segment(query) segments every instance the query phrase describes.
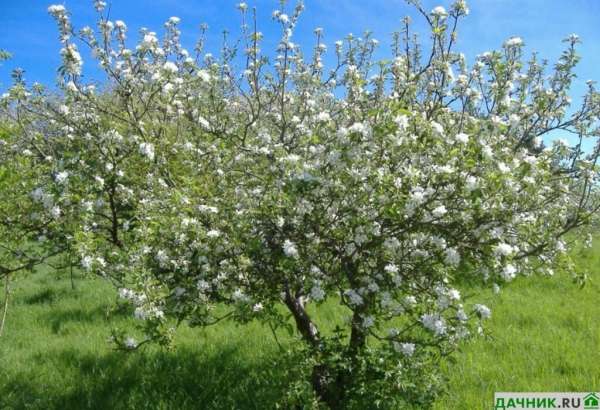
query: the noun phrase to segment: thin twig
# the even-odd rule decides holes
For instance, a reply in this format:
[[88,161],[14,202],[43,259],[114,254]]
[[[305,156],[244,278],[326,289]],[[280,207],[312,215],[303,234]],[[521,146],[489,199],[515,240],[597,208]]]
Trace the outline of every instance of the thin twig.
[[275,341],[279,348],[281,352],[284,352],[285,350],[279,341],[274,327],[273,326],[271,322],[268,322],[269,327],[273,335]]

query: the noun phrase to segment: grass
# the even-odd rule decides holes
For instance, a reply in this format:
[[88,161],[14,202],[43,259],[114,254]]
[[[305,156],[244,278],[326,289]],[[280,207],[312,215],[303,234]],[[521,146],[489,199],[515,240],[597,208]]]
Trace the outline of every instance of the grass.
[[548,392],[561,391],[600,391],[600,285],[600,247],[596,246],[594,251],[579,259],[579,265],[590,272],[591,279],[582,290],[574,284],[568,275],[560,273],[553,277],[520,278],[501,291],[500,295],[492,295],[490,291],[485,291],[482,298],[492,308],[493,316],[487,327],[491,332],[491,340],[477,339],[465,345],[457,355],[455,361],[446,364],[444,370],[450,381],[448,393],[438,401],[435,410],[449,409],[464,410],[492,408],[494,391]]
[[[115,291],[106,283],[97,279],[78,279],[76,290],[71,290],[69,277],[58,277],[52,271],[21,278],[15,282],[4,335],[0,339],[0,409],[273,409],[284,387],[283,371],[272,362],[278,351],[269,330],[256,323],[241,327],[231,324],[200,330],[182,327],[175,338],[176,350],[166,351],[153,346],[135,355],[113,351],[107,341],[111,328],[128,326],[132,320],[127,312],[108,312],[115,299]],[[449,391],[437,401],[435,409],[490,409],[494,391],[600,391],[600,306],[598,302],[600,274],[600,246],[594,250],[579,258],[579,265],[589,269],[591,280],[582,290],[566,275],[559,273],[555,277],[520,278],[495,295],[485,288],[477,299],[493,308],[493,316],[487,323],[493,340],[478,339],[465,345],[452,361],[443,366],[449,381]],[[320,319],[333,321],[335,315],[328,313]]]
[[71,291],[69,279],[57,278],[48,272],[15,282],[5,335],[0,338],[0,409],[183,409],[190,408],[223,409],[232,408],[263,409],[265,403],[274,403],[281,389],[270,365],[270,358],[274,355],[276,347],[262,328],[257,324],[241,327],[227,325],[202,331],[182,328],[176,339],[177,349],[172,351],[151,347],[138,354],[129,354],[112,350],[107,341],[112,327],[126,327],[131,320],[128,313],[106,314],[115,299],[114,292],[109,285],[99,280],[77,281],[77,290]]

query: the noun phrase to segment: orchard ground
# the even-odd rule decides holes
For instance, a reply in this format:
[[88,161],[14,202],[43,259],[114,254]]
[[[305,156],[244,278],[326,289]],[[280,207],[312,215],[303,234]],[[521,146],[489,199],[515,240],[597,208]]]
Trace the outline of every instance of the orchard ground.
[[[69,275],[61,272],[44,271],[16,280],[13,285],[5,333],[0,339],[0,409],[7,409],[234,409],[272,409],[286,384],[285,366],[277,366],[278,347],[269,328],[257,323],[246,326],[226,324],[201,330],[181,327],[175,338],[175,349],[168,351],[152,346],[132,354],[112,350],[107,340],[113,327],[127,328],[132,319],[129,310],[114,310],[115,290],[101,279],[77,278],[75,291],[71,289]],[[593,248],[577,255],[578,265],[589,273],[590,279],[582,290],[567,275],[559,271],[555,276],[532,279],[521,277],[502,289],[498,295],[474,285],[464,285],[461,291],[491,306],[494,315],[486,324],[493,340],[478,339],[463,346],[455,359],[444,364],[444,372],[449,380],[448,390],[437,402],[435,409],[482,409],[491,407],[494,391],[596,391],[600,389],[600,306],[598,299],[600,287],[600,241]],[[319,321],[332,325],[340,313],[333,305]],[[284,331],[279,331],[279,342],[285,344],[289,337]]]

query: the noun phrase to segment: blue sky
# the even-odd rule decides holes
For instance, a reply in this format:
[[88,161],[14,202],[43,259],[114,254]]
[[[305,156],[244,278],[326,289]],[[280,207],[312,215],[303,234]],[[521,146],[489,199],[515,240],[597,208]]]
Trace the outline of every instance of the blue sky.
[[[583,42],[579,50],[583,58],[577,71],[579,79],[573,91],[573,98],[579,97],[585,89],[584,83],[588,79],[600,79],[600,25],[597,20],[600,15],[600,0],[470,0],[469,5],[471,12],[460,28],[458,48],[470,57],[500,46],[506,38],[517,34],[524,39],[528,50],[534,50],[553,61],[559,56],[562,48],[561,39],[571,33],[579,34]],[[0,49],[5,49],[13,53],[13,59],[0,67],[0,89],[4,89],[10,82],[10,73],[14,67],[24,68],[28,82],[38,81],[50,85],[54,83],[57,68],[60,62],[58,37],[54,21],[46,12],[47,6],[53,2],[46,0],[0,0]],[[369,28],[381,43],[379,55],[385,57],[390,43],[391,33],[399,28],[402,16],[413,15],[416,28],[426,35],[425,27],[416,12],[402,0],[305,0],[306,10],[295,34],[295,42],[313,47],[312,31],[316,26],[325,28],[325,40],[333,51],[332,43],[350,33],[359,34]],[[126,22],[130,30],[129,37],[135,40],[139,27],[145,27],[161,33],[163,22],[171,16],[180,16],[183,43],[191,50],[198,33],[199,24],[204,22],[209,25],[209,38],[207,51],[218,53],[220,35],[224,28],[237,34],[240,21],[239,14],[235,8],[236,1],[194,0],[111,0],[111,20],[120,19]],[[277,39],[277,27],[270,19],[271,11],[279,6],[277,0],[247,0],[248,5],[258,7],[260,31],[273,40]],[[95,24],[95,13],[91,0],[67,0],[63,3],[72,14],[75,27]],[[91,77],[98,75],[94,63],[84,54],[84,73]],[[438,5],[449,6],[450,1],[437,1],[423,0],[425,8],[430,9]]]

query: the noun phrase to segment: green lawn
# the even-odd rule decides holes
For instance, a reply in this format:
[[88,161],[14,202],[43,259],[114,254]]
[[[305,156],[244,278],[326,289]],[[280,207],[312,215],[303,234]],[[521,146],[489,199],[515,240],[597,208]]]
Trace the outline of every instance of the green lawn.
[[600,385],[600,246],[596,245],[594,250],[579,259],[580,266],[588,269],[591,279],[582,290],[574,284],[569,276],[560,273],[552,277],[519,278],[501,291],[497,296],[486,290],[483,299],[492,309],[492,317],[488,323],[488,328],[492,334],[492,340],[479,339],[467,344],[456,357],[456,361],[447,365],[444,370],[450,379],[449,393],[439,400],[435,410],[450,409],[488,409],[492,407],[494,391],[550,392],[571,391],[599,391]]
[[[116,296],[109,285],[97,279],[78,279],[76,290],[71,290],[68,277],[57,278],[56,273],[44,272],[15,280],[4,336],[0,337],[0,409],[272,409],[284,386],[281,370],[273,361],[278,349],[269,330],[257,324],[241,327],[229,324],[204,330],[181,328],[176,337],[176,349],[168,352],[152,346],[141,353],[129,354],[113,351],[107,341],[112,327],[126,327],[131,320],[126,312],[109,312]],[[560,273],[551,278],[520,278],[496,295],[485,289],[477,299],[493,308],[493,315],[487,324],[494,340],[479,339],[468,344],[443,368],[449,379],[449,392],[439,399],[435,409],[490,409],[494,391],[579,391],[600,390],[600,306],[598,302],[600,275],[600,245],[580,259],[580,265],[589,268],[592,280],[581,290],[567,276]]]

